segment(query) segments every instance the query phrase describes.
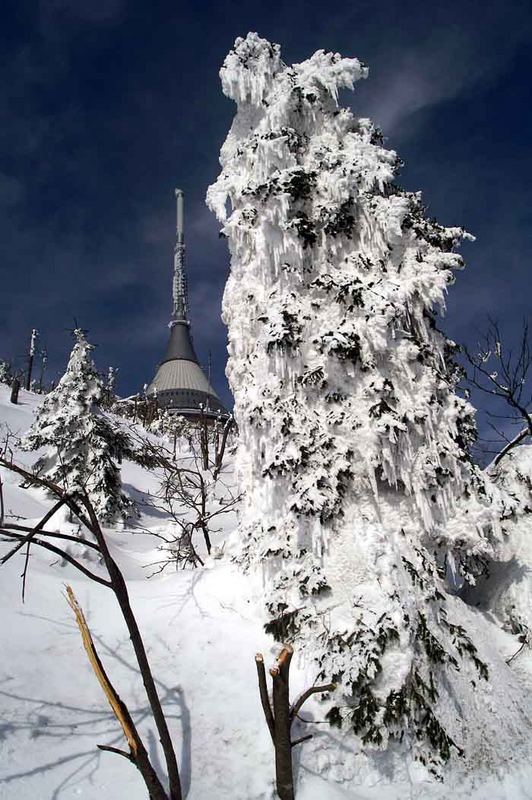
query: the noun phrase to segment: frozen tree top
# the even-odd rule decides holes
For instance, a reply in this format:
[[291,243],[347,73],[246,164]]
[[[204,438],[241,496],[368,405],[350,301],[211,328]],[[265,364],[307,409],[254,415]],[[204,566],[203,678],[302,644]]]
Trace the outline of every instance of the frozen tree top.
[[[272,88],[273,78],[280,72],[287,69],[280,56],[280,46],[260,38],[257,33],[249,32],[245,39],[240,37],[236,39],[234,47],[227,56],[220,72],[223,90],[226,95],[238,102],[250,102],[254,104],[264,102]],[[368,68],[356,58],[344,58],[337,54],[318,50],[311,58],[299,64],[294,64],[290,71],[301,88],[307,91],[327,91],[336,103],[339,88],[352,88],[357,80],[367,77]]]

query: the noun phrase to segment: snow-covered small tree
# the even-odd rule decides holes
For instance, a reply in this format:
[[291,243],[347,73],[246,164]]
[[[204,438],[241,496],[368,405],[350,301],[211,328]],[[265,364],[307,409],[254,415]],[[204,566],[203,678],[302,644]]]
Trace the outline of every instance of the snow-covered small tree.
[[39,473],[47,476],[64,488],[71,489],[82,488],[87,492],[101,520],[111,523],[134,512],[134,505],[122,492],[119,464],[123,456],[129,454],[130,444],[128,437],[118,426],[114,427],[110,418],[103,413],[99,406],[103,391],[102,381],[94,365],[91,354],[93,346],[88,343],[82,330],[78,329],[73,332],[76,340],[65,373],[54,390],[47,395],[37,411],[34,422],[23,441],[24,448],[32,451],[44,449],[35,466]]
[[10,363],[4,360],[0,359],[0,383],[2,383],[10,385],[13,379],[12,369]]
[[107,408],[112,408],[117,399],[116,390],[117,369],[111,366],[108,369],[107,374],[103,383],[103,388],[101,406]]
[[[235,416],[239,431],[237,464],[244,500],[234,557],[247,569],[261,571],[266,593],[267,629],[280,641],[294,641],[318,662],[319,679],[338,683],[328,714],[331,723],[350,728],[369,748],[399,742],[433,770],[472,741],[465,716],[454,713],[489,676],[464,604],[447,594],[446,570],[472,582],[499,531],[485,499],[485,480],[467,454],[475,432],[473,408],[454,392],[460,373],[453,359],[454,345],[436,327],[436,311],[443,308],[446,290],[463,261],[453,250],[467,235],[462,228],[447,228],[426,217],[420,194],[405,191],[394,182],[400,162],[395,152],[385,149],[378,129],[337,104],[339,91],[366,77],[367,69],[360,61],[320,51],[301,64],[285,65],[279,47],[251,34],[235,43],[220,72],[224,92],[239,108],[221,152],[222,172],[206,198],[222,224],[233,257],[222,309],[230,333],[228,375],[235,398]],[[461,518],[449,525],[458,498],[475,498]],[[491,714],[486,700],[483,721]]]

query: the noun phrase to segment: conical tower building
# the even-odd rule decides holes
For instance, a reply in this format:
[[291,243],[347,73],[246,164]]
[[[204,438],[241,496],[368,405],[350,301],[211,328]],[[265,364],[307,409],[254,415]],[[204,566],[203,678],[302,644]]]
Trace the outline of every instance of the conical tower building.
[[188,316],[188,297],[185,267],[184,218],[184,196],[182,190],[176,189],[177,219],[174,258],[173,293],[173,309],[170,324],[170,335],[164,358],[147,390],[148,397],[156,400],[158,407],[195,419],[201,417],[216,418],[229,416],[198,362],[192,341],[190,323]]

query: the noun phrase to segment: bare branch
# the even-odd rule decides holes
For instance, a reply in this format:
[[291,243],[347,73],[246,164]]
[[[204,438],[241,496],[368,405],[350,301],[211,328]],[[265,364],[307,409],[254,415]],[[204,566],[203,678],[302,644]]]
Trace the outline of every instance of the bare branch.
[[67,600],[74,613],[88,660],[118,722],[122,729],[130,750],[129,756],[125,751],[109,746],[98,746],[99,749],[108,750],[127,758],[138,768],[142,775],[151,798],[158,800],[167,800],[167,795],[150,761],[148,754],[127,707],[120,698],[109,678],[98,654],[84,615],[70,586],[66,586]]
[[508,419],[514,424],[526,425],[526,430],[511,438],[502,431],[491,425],[502,441],[506,442],[490,466],[495,466],[516,446],[532,433],[532,417],[529,400],[523,401],[530,393],[530,387],[527,385],[532,365],[532,354],[530,345],[528,323],[523,324],[519,347],[516,355],[508,348],[504,346],[498,324],[490,319],[488,330],[476,354],[472,354],[467,348],[461,348],[473,372],[468,378],[469,383],[477,389],[506,403],[510,412],[508,416],[494,414],[488,411],[488,416]]
[[308,734],[306,735],[301,737],[291,742],[291,747],[293,747],[301,743],[311,739],[313,738],[313,734]]
[[222,468],[229,433],[234,424],[234,417],[231,415],[226,422],[224,426],[220,448],[216,454],[215,467],[213,474],[214,481],[216,481]]
[[336,684],[330,683],[331,684],[321,685],[311,687],[301,694],[292,706],[290,710],[290,716],[292,720],[296,716],[297,716],[302,707],[309,697],[314,694],[334,691]]
[[46,524],[54,515],[65,503],[65,499],[61,499],[54,505],[34,528],[15,547],[0,560],[0,564],[6,564],[25,544],[29,544],[34,536],[43,529]]
[[506,664],[509,665],[516,659],[523,650],[527,644],[528,643],[526,639],[522,643],[518,650],[508,659],[506,660]]
[[[53,531],[39,530],[39,535],[65,540],[80,544],[94,550],[100,554],[100,548],[94,543],[79,536],[74,536]],[[0,532],[7,530],[22,531],[30,533],[36,529],[10,522],[0,526]],[[0,563],[4,563],[1,560]]]
[[260,698],[266,721],[272,740],[275,741],[275,729],[273,713],[271,707],[267,687],[263,655],[261,653],[257,653],[255,659],[258,677],[259,689]]
[[3,483],[1,475],[0,476],[0,525],[2,525],[4,520],[5,510],[4,504]]
[[[49,551],[52,552],[69,563],[92,580],[111,589],[112,583],[90,571],[68,553],[46,541],[34,538],[31,543]],[[20,534],[5,529],[1,529],[1,532],[4,536],[21,541],[23,545],[27,538]]]
[[52,481],[38,474],[32,472],[2,457],[0,457],[0,465],[4,466],[22,477],[27,481],[29,485],[36,485],[49,490],[56,497],[64,500],[65,505],[67,505],[84,525],[90,530],[90,523],[88,519],[82,511],[78,503],[76,502],[74,494],[70,494],[60,486]]
[[510,441],[507,444],[496,456],[493,461],[490,467],[494,467],[497,466],[505,455],[522,441],[526,438],[531,435],[530,429],[525,428]]
[[125,751],[121,750],[118,748],[111,746],[98,744],[97,747],[99,750],[111,752],[120,755],[124,757],[131,762],[133,762],[133,759],[131,755]]
[[111,683],[102,664],[97,652],[84,615],[71,587],[66,585],[66,597],[69,604],[74,613],[88,659],[118,722],[122,728],[130,749],[131,756],[134,760],[138,751],[138,734],[129,713]]

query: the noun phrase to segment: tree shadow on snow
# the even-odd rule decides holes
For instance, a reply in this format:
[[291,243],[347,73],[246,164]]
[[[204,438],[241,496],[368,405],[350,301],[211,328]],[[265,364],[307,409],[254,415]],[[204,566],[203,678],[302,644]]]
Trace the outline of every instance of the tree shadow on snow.
[[[349,737],[344,734],[343,738],[331,732],[329,723],[314,719],[312,712],[308,712],[301,716],[307,724],[297,721],[293,733],[293,739],[311,733],[314,738],[308,743],[304,742],[293,749],[293,773],[296,786],[304,773],[317,777],[324,778],[324,771],[322,765],[312,764],[312,757],[318,758],[320,753],[334,752],[338,757],[339,764],[349,760],[354,754],[355,741],[353,738],[350,745]],[[392,760],[385,752],[366,748],[363,756],[381,777],[378,783],[385,785],[393,781],[396,776]]]
[[[118,722],[102,696],[98,705],[92,707],[52,700],[45,696],[29,696],[0,688],[0,696],[4,701],[3,723],[0,727],[0,739],[17,737],[16,752],[25,752],[24,761],[31,759],[31,743],[43,738],[52,740],[50,748],[58,747],[62,753],[41,765],[3,773],[0,777],[0,784],[13,784],[36,775],[44,775],[67,767],[68,773],[58,781],[49,800],[60,800],[66,790],[86,781],[93,784],[102,759],[119,757],[97,750],[97,744],[124,748],[124,738]],[[157,687],[174,742],[180,741],[175,732],[175,722],[180,722],[181,766],[184,797],[190,789],[191,763],[190,740],[190,718],[181,687],[168,686],[156,678]],[[136,689],[119,678],[116,682],[117,691],[126,699],[131,714],[148,747],[153,765],[163,783],[167,782],[149,705],[139,703],[140,687]],[[113,661],[129,672],[140,683],[140,671],[120,651],[129,640],[118,642],[114,648],[105,643],[99,636],[92,634],[103,661],[108,664]],[[91,740],[90,747],[62,754],[75,737]],[[12,707],[8,712],[5,708],[5,701],[11,701]],[[113,675],[112,663],[108,672]]]
[[123,483],[122,488],[129,498],[133,500],[141,512],[146,517],[154,519],[163,519],[169,521],[168,512],[153,505],[154,496],[137,488],[129,483]]

